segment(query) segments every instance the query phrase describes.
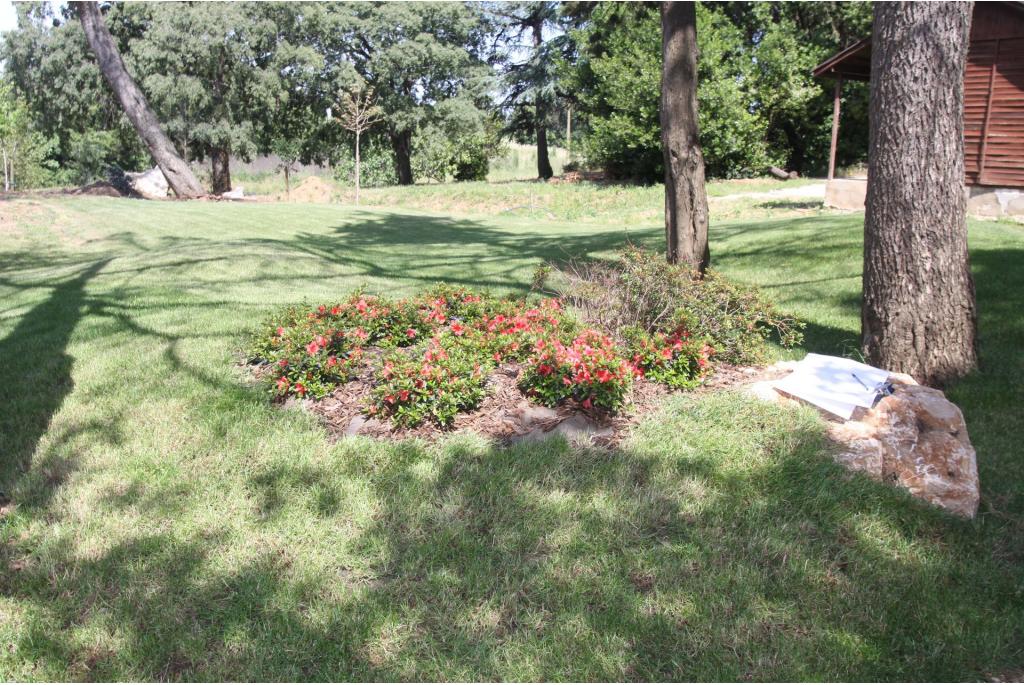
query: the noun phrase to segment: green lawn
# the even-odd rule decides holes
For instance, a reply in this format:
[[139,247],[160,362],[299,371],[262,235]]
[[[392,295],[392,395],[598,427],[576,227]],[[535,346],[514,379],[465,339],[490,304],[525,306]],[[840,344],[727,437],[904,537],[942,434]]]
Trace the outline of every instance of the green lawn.
[[[978,453],[983,492],[978,520],[964,523],[832,464],[815,413],[778,408],[729,394],[675,399],[613,452],[572,448],[560,441],[499,450],[472,436],[456,435],[436,446],[347,440],[334,444],[308,414],[271,407],[236,364],[244,331],[283,303],[332,299],[361,283],[376,292],[407,293],[436,280],[522,293],[540,259],[609,255],[627,239],[659,246],[658,216],[621,222],[560,209],[434,215],[401,208],[361,210],[327,205],[150,202],[80,198],[0,202],[0,486],[9,502],[0,520],[0,679],[7,680],[407,680],[964,680],[1020,674],[1024,650],[1024,228],[1000,223],[972,223],[971,246],[979,299],[983,370],[949,390],[964,411]],[[862,217],[787,207],[752,207],[754,219],[717,220],[712,230],[713,260],[729,276],[764,287],[779,303],[810,321],[805,349],[843,354],[856,348]],[[615,216],[630,216],[637,189],[587,190]]]

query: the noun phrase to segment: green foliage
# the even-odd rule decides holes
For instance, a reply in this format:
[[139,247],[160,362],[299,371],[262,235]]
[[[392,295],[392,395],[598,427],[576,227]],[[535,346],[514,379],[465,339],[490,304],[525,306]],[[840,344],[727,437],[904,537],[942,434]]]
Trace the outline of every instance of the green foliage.
[[47,185],[54,180],[53,165],[47,158],[53,147],[53,142],[34,129],[31,119],[31,114],[24,101],[16,97],[10,84],[0,81],[0,154],[1,173],[4,190],[24,189]]
[[82,132],[73,132],[70,137],[69,144],[69,170],[74,174],[71,180],[78,184],[86,184],[106,177],[108,169],[114,164],[117,157],[117,139],[114,132],[90,130]]
[[[831,83],[813,79],[811,68],[837,50],[869,32],[869,3],[768,3],[698,3],[698,98],[701,139],[708,177],[729,178],[762,174],[770,164],[783,165],[806,174],[821,170],[829,152]],[[564,86],[580,100],[580,116],[587,127],[585,150],[589,162],[619,177],[658,182],[662,177],[659,111],[661,59],[660,18],[656,4],[599,3],[592,7],[581,4],[579,28],[572,32],[579,58],[562,63]],[[840,145],[840,163],[859,161],[866,155],[866,90],[862,84],[847,84],[843,129],[850,131]]]
[[[376,187],[391,186],[397,184],[394,162],[390,148],[380,140],[372,139],[361,143],[360,150],[361,161],[360,168],[360,182],[363,187]],[[348,186],[354,186],[355,180],[355,165],[354,148],[350,149],[346,147],[334,160],[333,165],[334,176],[337,181]]]
[[[661,85],[661,27],[658,7],[646,4],[599,3],[583,28],[573,33],[575,41],[581,46],[578,64],[563,66],[570,89],[581,99],[580,109],[589,126],[584,149],[590,164],[605,168],[612,176],[648,181],[661,181],[663,173],[659,112]],[[703,4],[698,5],[698,38],[700,57],[698,64],[698,97],[701,137],[707,176],[727,178],[756,175],[776,161],[768,152],[764,122],[753,112],[749,86],[753,65],[743,46],[741,31],[718,12]]]
[[585,321],[611,331],[634,337],[637,329],[650,334],[687,335],[712,345],[714,359],[736,364],[761,362],[766,357],[768,340],[774,339],[784,347],[796,346],[802,339],[803,323],[778,311],[774,304],[754,288],[738,285],[711,270],[700,279],[686,266],[668,264],[660,254],[632,247],[623,252],[615,263],[590,263],[554,269],[558,278],[555,284],[557,294],[580,311]]
[[38,136],[34,146],[36,162],[29,165],[20,176],[29,186],[68,182],[96,175],[95,151],[85,155],[88,164],[84,169],[78,165],[83,155],[83,141],[97,142],[96,134],[102,132],[104,139],[102,156],[104,163],[131,170],[143,168],[148,162],[148,155],[99,71],[78,21],[53,14],[53,8],[47,3],[24,2],[14,5],[18,15],[18,28],[4,33],[0,39],[0,59],[3,63],[4,78],[12,85],[15,97],[24,104],[28,114],[28,129]]

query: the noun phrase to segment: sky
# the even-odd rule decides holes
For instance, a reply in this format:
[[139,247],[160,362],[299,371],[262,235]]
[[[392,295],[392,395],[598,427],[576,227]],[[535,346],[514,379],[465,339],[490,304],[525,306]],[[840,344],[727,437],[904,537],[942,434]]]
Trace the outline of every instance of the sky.
[[12,0],[0,0],[0,32],[2,32],[15,28],[17,24],[16,14]]

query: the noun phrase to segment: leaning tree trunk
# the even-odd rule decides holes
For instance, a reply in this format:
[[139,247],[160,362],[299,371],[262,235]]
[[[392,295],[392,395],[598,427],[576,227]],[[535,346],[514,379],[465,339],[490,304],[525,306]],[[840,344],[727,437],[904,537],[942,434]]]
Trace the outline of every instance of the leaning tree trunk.
[[211,176],[212,193],[217,195],[231,191],[230,164],[230,155],[228,150],[223,148],[214,148],[210,153],[212,178]]
[[395,170],[399,185],[412,185],[414,182],[411,164],[411,138],[412,134],[410,130],[390,133],[394,157]]
[[673,263],[683,262],[702,274],[710,262],[708,235],[708,212],[703,159],[699,138],[697,94],[697,54],[695,6],[693,2],[663,2],[661,11],[662,23],[663,57],[661,111],[661,131],[665,172],[665,217],[668,261]]
[[962,375],[976,367],[976,304],[967,246],[963,146],[963,83],[972,8],[971,2],[875,3],[872,47],[868,183],[865,218],[862,335],[865,356],[873,365],[910,374],[925,384],[938,385]]
[[70,2],[77,11],[89,44],[95,55],[101,71],[117,97],[133,126],[176,194],[184,198],[204,196],[204,190],[165,134],[144,95],[127,70],[110,33],[102,19],[97,2],[87,1]]

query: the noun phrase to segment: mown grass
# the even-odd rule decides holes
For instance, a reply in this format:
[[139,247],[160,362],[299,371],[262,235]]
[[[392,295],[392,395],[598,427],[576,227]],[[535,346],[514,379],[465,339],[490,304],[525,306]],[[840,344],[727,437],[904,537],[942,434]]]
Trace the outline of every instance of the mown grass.
[[[149,679],[964,680],[1017,673],[1024,660],[1024,471],[1020,457],[1024,371],[1024,231],[1006,224],[973,222],[970,237],[979,298],[983,369],[949,391],[963,408],[978,453],[983,492],[978,520],[961,522],[885,486],[846,473],[831,462],[816,415],[764,405],[733,395],[680,397],[645,423],[616,451],[577,449],[559,441],[499,450],[470,435],[455,435],[437,446],[347,440],[332,444],[308,414],[271,407],[236,364],[243,335],[254,323],[284,303],[330,299],[360,283],[380,292],[407,293],[436,280],[522,293],[540,259],[610,255],[627,240],[659,246],[657,219],[624,226],[602,217],[447,214],[318,205],[147,202],[84,198],[4,203],[0,209],[0,488],[9,502],[0,520],[0,675],[6,680]],[[836,354],[854,349],[857,337],[861,217],[776,209],[769,219],[716,221],[711,243],[716,266],[736,279],[757,284],[810,322],[805,349]],[[628,215],[635,198],[626,192],[607,212]]]

